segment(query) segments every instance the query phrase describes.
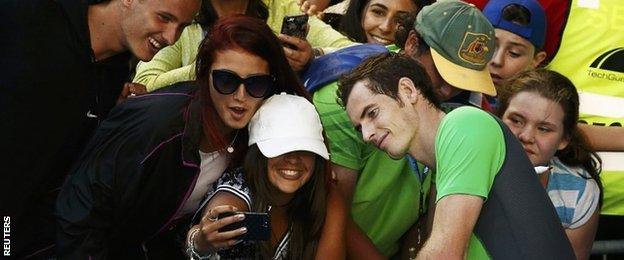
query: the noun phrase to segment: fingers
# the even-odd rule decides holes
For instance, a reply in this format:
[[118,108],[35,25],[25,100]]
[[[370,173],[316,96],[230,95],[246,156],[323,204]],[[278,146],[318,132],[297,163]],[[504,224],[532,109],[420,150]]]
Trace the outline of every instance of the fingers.
[[147,90],[145,86],[141,84],[137,83],[132,83],[128,82],[123,85],[120,95],[119,95],[116,103],[119,104],[126,100],[129,96],[130,97],[147,93]]
[[301,51],[295,50],[292,49],[287,47],[283,47],[285,53],[287,58],[291,64],[292,66],[293,64],[292,63],[298,64],[307,62],[306,61],[306,59],[305,55],[303,55]]
[[286,47],[283,48],[286,56],[291,67],[297,72],[303,70],[310,61],[314,58],[314,54],[311,46],[306,40],[291,36],[282,34],[278,35],[278,37],[286,46],[290,45],[294,48]]
[[310,3],[307,1],[302,1],[300,0],[299,2],[300,10],[301,12],[306,13],[307,13],[307,12],[310,7]]
[[325,12],[318,12],[316,15],[319,20],[323,20],[325,15]]
[[278,37],[283,43],[287,43],[293,45],[298,49],[304,47],[307,42],[307,41],[304,40],[300,38],[283,34],[279,34]]
[[306,14],[309,16],[317,16],[321,20],[324,14],[323,12],[329,2],[325,3],[320,3],[320,5],[316,3],[305,0],[298,0],[298,4],[301,12]]
[[[217,230],[222,228],[233,223],[242,221],[245,217],[245,215],[241,213],[242,214],[238,214],[231,216],[229,216],[224,218],[218,219],[215,221],[213,223]],[[221,232],[221,234],[225,233],[226,232]]]
[[126,92],[126,96],[134,96],[143,94],[147,93],[147,90],[145,86],[141,84],[137,83],[125,83],[124,86],[124,91],[128,91]]
[[239,237],[243,235],[248,231],[246,227],[242,227],[231,231],[219,232],[214,236],[214,240],[217,241],[225,241],[234,240]]
[[300,5],[300,11],[310,16],[312,16],[316,15],[318,9],[316,5],[311,3],[307,1]]
[[313,5],[309,5],[309,7],[306,13],[307,14],[310,16],[314,16],[318,14],[316,13],[319,13],[318,8],[317,6],[312,4]]
[[219,215],[226,212],[236,212],[238,208],[228,205],[222,205],[209,209],[203,217],[198,227],[199,229],[199,235],[195,242],[197,246],[206,249],[216,250],[229,247],[241,242],[242,241],[236,239],[247,232],[247,228],[245,227],[238,228],[230,231],[219,232],[219,230],[233,223],[240,222],[245,218],[245,214],[237,214],[230,216],[219,218]]
[[226,212],[235,212],[239,210],[235,207],[230,205],[221,205],[212,208],[208,210],[206,214],[203,216],[201,221],[202,223],[210,221],[211,222],[215,222],[220,214]]

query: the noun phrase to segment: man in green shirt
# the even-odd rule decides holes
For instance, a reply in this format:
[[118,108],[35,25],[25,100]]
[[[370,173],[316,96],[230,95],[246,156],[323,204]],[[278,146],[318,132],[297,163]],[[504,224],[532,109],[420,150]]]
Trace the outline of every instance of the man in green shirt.
[[[313,101],[319,113],[328,138],[331,155],[332,169],[337,180],[338,186],[351,205],[351,214],[357,226],[365,232],[380,253],[388,257],[397,255],[405,233],[419,229],[414,223],[426,212],[426,196],[429,192],[431,176],[422,165],[411,164],[406,157],[395,161],[382,151],[364,141],[359,133],[355,131],[343,107],[336,102],[338,85],[334,81],[315,91]],[[414,29],[413,21],[406,21],[404,28],[409,30],[404,35],[410,35],[405,39],[397,39],[404,50],[399,50],[395,45],[387,46],[389,51],[403,53],[427,66],[427,76],[433,79],[436,95],[445,102],[444,106],[450,108],[465,105],[480,107],[486,103],[483,94],[496,95],[493,83],[488,79],[485,85],[481,82],[465,82],[454,78],[454,71],[443,70],[445,64],[440,64],[428,46],[436,47],[434,53],[444,53],[445,49],[441,48],[438,43],[452,38],[463,38],[466,29],[464,21],[434,19],[440,16],[428,11],[420,20],[421,26]],[[479,16],[480,25],[477,29],[486,32],[486,39],[476,43],[485,44],[493,51],[494,39],[493,29],[484,16]],[[354,246],[350,242],[348,253],[355,257],[359,256],[374,259],[380,255],[364,246]],[[429,30],[436,21],[438,27],[446,26],[457,29],[443,36],[439,31]],[[310,68],[322,76],[334,70],[323,66]],[[477,65],[460,61],[453,61],[456,67],[473,68]],[[328,61],[328,64],[343,64],[351,62],[355,59],[349,52],[344,62]],[[479,12],[474,7],[464,4],[462,8]],[[359,46],[350,52],[360,51],[367,46]],[[357,241],[351,235],[348,231],[349,241]],[[402,251],[404,256],[408,247],[418,247],[411,244]],[[490,56],[483,56],[488,59],[481,62],[484,67]],[[307,86],[315,85],[312,79]]]
[[[412,226],[414,231],[418,229],[414,224],[426,211],[426,196],[429,192],[431,176],[422,165],[411,164],[406,157],[395,161],[382,151],[364,141],[359,133],[355,131],[343,107],[336,102],[338,86],[335,81],[322,87],[314,93],[313,101],[320,115],[328,138],[331,155],[332,169],[338,182],[338,186],[351,205],[351,214],[358,227],[362,229],[372,241],[379,252],[388,257],[397,255],[403,237]],[[440,61],[438,52],[443,54],[447,51],[441,43],[451,38],[461,41],[467,29],[463,20],[455,19],[435,19],[441,16],[433,12],[424,12],[414,29],[413,21],[406,21],[404,28],[409,30],[405,33],[406,39],[397,39],[403,48],[402,53],[426,66],[428,77],[432,79],[437,97],[444,101],[444,107],[449,109],[465,105],[480,107],[488,102],[483,98],[483,94],[495,95],[495,89],[491,80],[476,82],[466,82],[457,78],[456,71],[446,69],[449,65]],[[475,18],[478,22],[470,32],[483,32],[473,45],[494,49],[493,28],[484,16],[480,15]],[[349,244],[349,254],[376,259],[377,253],[365,247],[355,247]],[[465,68],[473,68],[485,65],[491,56],[483,55],[481,64],[473,64],[461,61],[452,61],[454,67]],[[462,3],[461,8],[478,13],[478,9]],[[440,30],[430,28],[452,27],[448,34],[442,34]],[[392,52],[401,51],[395,46],[388,46],[388,50]],[[348,232],[349,241],[355,241],[351,236],[352,232]],[[408,247],[418,247],[411,244],[402,252],[404,256]],[[354,57],[346,57],[347,62],[353,61]],[[318,74],[323,74],[324,66]],[[366,48],[365,45],[353,48]],[[428,6],[424,10],[431,10]]]
[[[355,258],[377,259],[397,255],[400,251],[402,237],[416,222],[426,207],[422,204],[428,191],[428,185],[430,177],[426,178],[425,169],[420,168],[417,173],[410,166],[408,159],[404,158],[397,160],[390,158],[387,154],[362,140],[361,135],[355,130],[344,109],[336,100],[337,81],[333,81],[317,90],[313,93],[313,102],[319,113],[327,136],[331,157],[332,168],[340,190],[351,206],[350,210],[357,227],[353,226],[348,229],[359,228],[368,236],[359,238],[365,240],[370,239],[376,248],[367,247],[367,243],[354,243],[359,240],[353,237],[354,232],[348,232],[349,244],[349,256]],[[382,47],[378,48],[383,51]]]
[[[364,140],[373,144],[393,158],[401,158],[407,153],[436,172],[435,181],[437,188],[435,211],[430,237],[419,253],[419,257],[430,259],[486,259],[490,258],[511,259],[532,259],[536,258],[571,259],[574,255],[547,195],[541,187],[521,146],[510,131],[495,117],[479,109],[471,107],[458,108],[447,114],[443,111],[426,72],[416,60],[389,52],[369,59],[339,80],[339,94],[351,121],[362,134]],[[466,80],[479,83],[489,78],[485,67],[481,70],[465,69]],[[457,44],[458,55],[464,51],[477,59],[480,55],[468,44]]]
[[419,257],[436,259],[459,258],[477,259],[498,258],[572,258],[574,254],[558,221],[553,207],[540,185],[523,150],[515,138],[501,122],[491,115],[473,107],[459,107],[446,115],[438,99],[446,99],[459,89],[490,94],[496,94],[486,65],[494,50],[492,26],[475,7],[461,2],[443,1],[424,8],[419,14],[412,30],[408,34],[404,50],[408,57],[392,54],[385,54],[366,61],[341,79],[339,95],[353,124],[361,131],[364,141],[370,142],[394,158],[401,158],[407,153],[435,171],[436,193],[433,222],[430,238],[419,253]]

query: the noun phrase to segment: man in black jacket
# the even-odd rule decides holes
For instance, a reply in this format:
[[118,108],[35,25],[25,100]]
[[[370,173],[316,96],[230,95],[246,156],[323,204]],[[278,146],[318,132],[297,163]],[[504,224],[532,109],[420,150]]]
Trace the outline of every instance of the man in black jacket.
[[184,27],[191,22],[200,5],[200,0],[113,0],[109,1],[93,0],[4,0],[0,5],[0,131],[2,138],[0,142],[0,159],[2,182],[0,197],[0,210],[2,215],[10,218],[11,227],[9,256],[24,257],[53,248],[54,222],[52,216],[55,195],[70,166],[97,125],[107,114],[119,96],[129,72],[129,59],[133,53],[140,60],[149,61],[159,49],[176,42]]

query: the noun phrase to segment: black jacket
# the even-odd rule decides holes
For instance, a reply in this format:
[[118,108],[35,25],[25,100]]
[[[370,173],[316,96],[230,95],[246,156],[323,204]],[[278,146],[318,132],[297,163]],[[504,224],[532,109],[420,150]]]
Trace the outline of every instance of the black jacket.
[[17,257],[24,256],[42,247],[50,246],[54,238],[53,202],[57,191],[74,159],[79,153],[99,122],[113,106],[128,76],[130,53],[124,53],[96,63],[91,47],[87,19],[87,4],[81,0],[1,0],[0,5],[0,73],[0,159],[2,183],[0,189],[0,214],[11,217],[11,256]]
[[195,87],[194,83],[185,82],[145,95],[131,98],[112,110],[107,120],[102,122],[80,158],[74,166],[58,197],[56,213],[60,227],[57,243],[60,258],[84,259],[88,256],[98,259],[126,259],[145,256],[169,259],[162,251],[152,255],[152,250],[164,250],[162,243],[150,244],[176,224],[174,218],[192,192],[199,173],[200,158],[198,152],[201,133],[200,102],[193,98]]

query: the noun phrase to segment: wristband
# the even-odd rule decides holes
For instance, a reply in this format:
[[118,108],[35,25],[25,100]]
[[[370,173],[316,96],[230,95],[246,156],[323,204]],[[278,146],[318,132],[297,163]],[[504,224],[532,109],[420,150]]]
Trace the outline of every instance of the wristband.
[[203,255],[196,251],[194,243],[194,239],[196,235],[200,230],[199,228],[194,228],[196,229],[192,230],[190,235],[187,241],[187,245],[186,252],[188,256],[189,256],[191,260],[201,260],[216,259],[220,259],[220,256],[216,253],[218,252],[213,252],[207,255]]

